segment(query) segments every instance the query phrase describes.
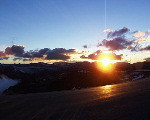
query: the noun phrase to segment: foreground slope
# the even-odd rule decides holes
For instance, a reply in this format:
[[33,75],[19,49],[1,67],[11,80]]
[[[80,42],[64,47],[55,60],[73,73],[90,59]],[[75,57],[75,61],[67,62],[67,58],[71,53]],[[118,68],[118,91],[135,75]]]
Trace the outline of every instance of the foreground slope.
[[23,95],[0,96],[0,120],[27,120],[32,119],[38,120],[36,119],[43,120],[71,120],[113,120],[111,119],[120,120],[126,120],[130,119],[135,120],[150,120],[150,110],[149,112],[150,104],[150,78],[133,82],[121,83],[123,84],[110,85],[99,87],[70,91],[66,91],[46,93],[29,94]]

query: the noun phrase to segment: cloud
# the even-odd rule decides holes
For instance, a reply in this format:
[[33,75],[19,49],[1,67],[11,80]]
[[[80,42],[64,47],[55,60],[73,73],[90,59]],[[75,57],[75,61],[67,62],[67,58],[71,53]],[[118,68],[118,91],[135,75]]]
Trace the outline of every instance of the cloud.
[[19,61],[23,59],[19,57],[20,58],[17,57],[12,60],[15,61],[19,60]]
[[86,59],[97,60],[102,52],[99,50],[95,51],[95,52],[91,54],[86,57],[85,55],[81,55],[80,58]]
[[9,59],[9,57],[0,57],[0,60],[5,60]]
[[134,42],[130,41],[127,39],[120,37],[116,38],[115,38],[111,40],[105,40],[105,38],[103,42],[102,40],[102,43],[105,47],[110,48],[108,49],[113,51],[116,50],[121,50],[125,49],[133,43]]
[[147,39],[143,38],[139,38],[141,39],[137,39],[136,42],[140,44],[141,43],[147,42]]
[[109,29],[107,29],[107,33],[108,33],[107,36],[107,38],[111,38],[125,36],[123,35],[131,30],[126,27],[124,27],[118,30],[112,31],[110,30],[110,32],[108,32]]
[[24,46],[18,45],[14,45],[10,47],[7,47],[5,50],[5,52],[1,51],[0,52],[0,56],[2,61],[2,57],[9,57],[9,55],[13,55],[15,58],[14,57],[13,61],[20,60],[26,61],[41,60],[66,60],[71,59],[71,55],[74,54],[80,54],[82,53],[78,53],[76,49],[70,49],[60,48],[56,48],[51,50],[50,48],[45,48],[37,50],[24,51]]
[[149,51],[150,49],[150,45],[149,45],[145,47],[140,49],[142,51]]
[[95,52],[91,54],[86,57],[85,55],[80,56],[80,58],[85,59],[97,60],[101,60],[102,59],[106,56],[108,56],[110,60],[121,60],[123,55],[121,54],[122,55],[117,55],[114,53],[102,53],[102,51],[98,50],[99,51],[95,51]]
[[87,45],[83,45],[83,48],[88,48],[88,46]]
[[111,57],[109,58],[112,60],[121,60],[123,56],[123,54],[119,55],[116,55],[115,53],[111,53],[107,55]]
[[39,52],[42,56],[43,55],[48,51],[51,49],[48,48],[43,48],[45,49],[40,49]]
[[51,60],[66,60],[70,59],[70,55],[73,54],[77,53],[76,52],[76,49],[69,49],[67,50],[63,48],[55,48],[55,49],[47,51],[46,53],[47,55],[46,59]]
[[145,37],[146,33],[145,35],[145,32],[137,31],[134,33],[134,37],[138,38],[142,38]]
[[85,59],[97,60],[99,56],[99,55],[94,54],[90,54],[90,56],[89,54],[87,58],[85,55],[80,56],[80,58]]
[[40,51],[36,52],[38,51],[31,51],[33,52],[28,52],[23,55],[22,57],[33,58],[42,58],[43,56],[44,55],[38,52]]
[[30,59],[24,58],[23,60],[24,62],[28,61],[32,61],[32,59]]
[[148,30],[144,33],[149,34],[150,34],[150,30]]
[[110,29],[106,29],[105,28],[104,33],[109,33],[113,31]]
[[[67,50],[63,48],[56,48],[52,50],[48,48],[41,49],[39,50],[29,51],[25,52],[24,50],[24,46],[14,45],[12,47],[8,47],[5,49],[5,53],[9,55],[14,55],[15,57],[30,58],[32,59],[37,58],[43,58],[44,61],[43,55],[47,56],[46,57],[45,59],[50,60],[66,60],[70,59],[70,55],[76,53],[76,49],[69,49]],[[22,58],[14,58],[14,61],[20,59]],[[23,59],[23,61],[30,60],[28,59]]]
[[13,47],[8,47],[5,49],[5,53],[9,55],[13,55],[18,57],[22,57],[22,56],[24,53],[24,46],[16,45],[11,46]]
[[150,40],[150,36],[148,36],[147,39],[148,43]]
[[45,53],[51,49],[48,48],[44,48],[39,50],[33,50],[35,51],[31,50],[33,51],[28,51],[25,53],[24,53],[22,57],[27,58],[42,58],[44,54],[45,55],[47,54]]
[[150,36],[146,36],[145,34],[145,37],[135,39],[135,43],[141,44],[145,43],[150,42]]
[[148,62],[150,62],[150,57],[146,58],[144,60]]
[[66,60],[70,59],[70,56],[65,55],[58,53],[53,52],[49,52],[47,55],[46,59],[49,60]]
[[113,31],[109,29],[104,30],[105,33],[107,33],[107,39],[102,39],[97,45],[97,47],[103,47],[103,46],[107,48],[109,48],[109,50],[114,51],[122,50],[127,49],[129,49],[129,45],[130,47],[134,42],[134,40],[130,40],[126,38],[125,34],[129,32],[130,30],[129,28],[125,27],[122,28],[118,30]]
[[129,50],[131,50],[131,52],[136,52],[140,51],[140,49],[141,45],[137,43],[138,44],[135,43],[130,45],[126,48]]
[[0,51],[0,57],[7,57],[7,53],[6,55],[3,51]]
[[6,54],[2,51],[0,51],[0,60],[6,60],[10,57],[6,56],[8,55]]

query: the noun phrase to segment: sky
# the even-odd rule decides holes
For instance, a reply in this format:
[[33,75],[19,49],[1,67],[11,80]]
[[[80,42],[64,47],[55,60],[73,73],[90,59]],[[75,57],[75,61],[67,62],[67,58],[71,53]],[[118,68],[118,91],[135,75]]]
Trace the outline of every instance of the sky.
[[[112,52],[117,55],[122,55],[122,58],[125,62],[132,58],[134,62],[140,61],[144,59],[149,59],[149,34],[148,30],[150,30],[150,6],[149,8],[150,0],[83,0],[0,0],[0,52],[1,62],[8,63],[13,61],[14,62],[22,60],[21,58],[23,58],[25,62],[28,58],[30,62],[31,60],[43,60],[43,58],[49,61],[56,60],[68,60],[73,53],[74,55],[74,59],[79,56],[84,59],[91,59],[90,54],[94,54],[96,58],[97,52],[95,51],[99,50],[103,51],[105,49]],[[112,49],[110,40],[114,40],[113,44],[117,45],[127,44],[124,46],[120,49]],[[49,48],[47,52],[39,55],[37,52],[45,48]],[[132,50],[136,46],[135,41],[139,44],[140,43],[138,50]],[[119,33],[119,35],[108,37],[108,34],[113,34],[115,32]],[[11,50],[6,52],[6,49],[9,45]],[[129,39],[133,42],[131,43],[125,42]],[[119,38],[123,38],[126,40],[115,40]],[[122,33],[121,30],[128,30]],[[139,39],[144,39],[142,43]],[[106,39],[105,43],[101,41]],[[22,52],[18,52],[17,49],[20,51]],[[15,61],[13,60],[15,56]],[[103,31],[107,29],[107,31]],[[139,56],[141,56],[139,60]],[[65,49],[58,49],[63,48]]]

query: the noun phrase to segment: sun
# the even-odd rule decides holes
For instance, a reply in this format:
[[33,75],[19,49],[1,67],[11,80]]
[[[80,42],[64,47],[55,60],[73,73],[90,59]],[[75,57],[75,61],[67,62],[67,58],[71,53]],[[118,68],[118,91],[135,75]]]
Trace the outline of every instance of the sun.
[[96,65],[97,65],[97,67],[100,71],[108,73],[112,73],[114,69],[114,65],[112,63],[111,57],[109,56],[104,55],[104,57],[103,55],[100,59],[99,57],[99,60]]
[[102,63],[105,67],[109,65],[110,64],[110,60],[106,57],[104,57],[101,61]]

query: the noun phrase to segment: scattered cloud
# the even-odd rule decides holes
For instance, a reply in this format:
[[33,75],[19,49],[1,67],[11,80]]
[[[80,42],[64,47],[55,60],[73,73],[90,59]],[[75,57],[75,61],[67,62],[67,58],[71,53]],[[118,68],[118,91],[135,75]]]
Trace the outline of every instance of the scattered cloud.
[[109,33],[113,31],[110,29],[106,29],[105,28],[104,33]]
[[150,34],[150,30],[148,30],[144,33],[149,34]]
[[2,51],[0,51],[0,60],[7,60],[9,58],[7,54],[6,54]]
[[97,60],[101,60],[102,59],[106,56],[109,56],[109,59],[112,60],[121,60],[123,55],[121,54],[122,55],[118,55],[114,53],[103,53],[103,52],[99,50],[97,51],[96,51],[91,54],[90,54],[86,57],[85,55],[81,55],[80,58],[85,59]]
[[145,37],[146,33],[145,35],[145,32],[137,31],[134,33],[134,37],[138,38],[142,38]]
[[0,57],[0,60],[5,60],[9,59],[9,57]]
[[140,49],[142,51],[150,51],[150,45],[149,45],[145,47]]
[[102,52],[103,51],[98,50],[96,51],[91,54],[90,54],[86,57],[85,55],[81,55],[80,58],[85,59],[97,60]]
[[137,52],[143,50],[143,51],[145,50],[149,50],[149,47],[143,48],[141,48],[143,43],[144,43],[148,44],[146,43],[150,42],[150,36],[147,36],[150,34],[150,30],[148,30],[144,32],[138,31],[130,32],[129,33],[130,29],[126,27],[124,27],[118,30],[114,30],[108,29],[104,30],[105,33],[107,33],[107,37],[106,39],[102,39],[97,45],[97,47],[105,47],[109,49],[111,51],[129,50],[132,52]]
[[70,59],[70,55],[73,54],[77,53],[76,52],[76,49],[69,49],[67,50],[63,48],[55,48],[55,49],[47,51],[46,53],[47,55],[46,59],[51,60],[66,60]]
[[144,60],[148,62],[150,62],[150,57],[146,58]]
[[35,50],[26,51],[25,53],[24,48],[24,46],[16,45],[12,45],[14,46],[8,47],[6,48],[5,51],[6,52],[0,51],[0,56],[2,61],[2,57],[6,57],[10,55],[13,55],[14,56],[13,61],[21,60],[26,61],[31,61],[40,59],[43,60],[67,60],[71,58],[71,54],[78,54],[77,50],[75,49],[70,49],[60,48],[56,48],[52,50],[48,48],[46,48]]
[[83,48],[88,48],[88,46],[87,45],[83,45]]
[[107,56],[110,56],[110,59],[113,60],[121,60],[123,56],[123,54],[119,55],[118,55],[114,53],[111,53]]
[[13,47],[8,47],[5,49],[5,53],[9,55],[13,55],[18,57],[22,57],[24,53],[24,46],[16,45],[11,46]]
[[127,39],[120,37],[119,37],[109,40],[104,39],[102,42],[102,45],[108,48],[110,48],[108,49],[112,51],[117,50],[122,50],[128,48],[128,46],[130,46],[133,42]]
[[3,51],[0,51],[0,57],[7,57],[7,53],[6,55]]
[[24,58],[23,60],[24,62],[28,61],[32,61],[32,59],[30,59]]
[[[126,33],[130,31],[130,29],[126,27],[124,27],[118,30],[112,31],[109,29],[108,28],[105,32],[107,31],[108,35],[107,33],[107,38],[121,37],[123,37],[125,34]],[[108,33],[108,31],[109,31],[109,32]]]
[[[113,60],[121,60],[123,55],[124,54],[119,55],[115,54],[118,51],[128,50],[131,52],[145,51],[149,51],[150,49],[150,45],[148,45],[148,42],[150,42],[150,30],[148,30],[144,32],[138,31],[130,32],[130,29],[126,27],[124,27],[118,30],[105,29],[104,32],[105,33],[107,34],[107,38],[103,39],[98,42],[97,47],[99,47],[100,50],[98,50],[92,53],[91,52],[80,51],[80,52],[75,49],[56,48],[54,49],[46,48],[33,50],[27,51],[23,50],[26,48],[22,45],[14,45],[10,47],[4,47],[6,48],[3,52],[1,49],[0,54],[0,60],[6,60],[10,57],[13,56],[11,59],[13,58],[13,61],[18,61],[16,60],[23,61],[28,61],[47,60],[58,60],[67,61],[72,59],[73,61],[74,57],[73,55],[79,54],[76,56],[80,56],[80,58],[84,59],[97,60],[101,58],[99,57],[103,57],[104,53],[103,52],[104,50],[108,50],[114,53],[107,53],[107,55]],[[83,48],[88,48],[89,46],[85,44],[84,46],[83,44]],[[147,47],[142,47],[145,46]]]
[[16,57],[16,58],[13,59],[13,61],[15,61],[19,60],[19,61],[23,59],[21,58]]

